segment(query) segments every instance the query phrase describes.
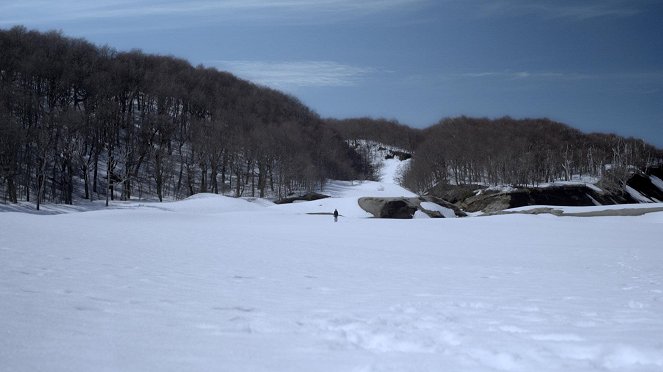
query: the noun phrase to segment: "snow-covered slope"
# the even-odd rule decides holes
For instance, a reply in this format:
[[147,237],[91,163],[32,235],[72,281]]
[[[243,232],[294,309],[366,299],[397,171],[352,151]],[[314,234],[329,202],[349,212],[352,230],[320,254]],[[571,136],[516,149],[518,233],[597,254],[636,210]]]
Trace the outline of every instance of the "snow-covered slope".
[[305,203],[284,204],[276,207],[281,210],[300,213],[331,213],[336,208],[343,217],[372,217],[372,215],[359,207],[358,198],[369,196],[376,197],[413,197],[417,195],[398,185],[397,180],[398,175],[401,168],[407,161],[402,162],[396,159],[388,159],[383,161],[383,166],[381,169],[381,177],[380,181],[330,181],[322,191],[323,194],[330,195],[331,198]]

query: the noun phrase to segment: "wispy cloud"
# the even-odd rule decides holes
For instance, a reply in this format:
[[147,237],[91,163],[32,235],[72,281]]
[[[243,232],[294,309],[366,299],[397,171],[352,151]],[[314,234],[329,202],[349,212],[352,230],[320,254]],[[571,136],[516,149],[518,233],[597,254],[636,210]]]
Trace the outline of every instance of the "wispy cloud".
[[575,0],[479,0],[478,3],[481,16],[516,16],[533,14],[548,18],[558,18],[580,20],[611,17],[630,17],[645,12],[649,5],[653,4],[653,0],[585,0],[581,1]]
[[276,18],[304,16],[329,17],[341,15],[350,15],[357,16],[418,5],[432,0],[266,0],[136,0],[132,1],[122,0],[97,0],[88,2],[69,0],[54,1],[32,0],[24,0],[20,2],[0,3],[0,24],[21,23],[42,23],[63,21],[126,18],[124,17],[167,16],[205,16],[241,18],[264,17]]
[[610,75],[615,78],[631,80],[642,80],[654,82],[663,83],[663,71],[647,71],[643,72],[633,72],[617,73]]
[[564,80],[568,81],[577,80],[623,80],[638,81],[663,82],[663,71],[633,72],[594,73],[530,71],[485,71],[483,72],[469,72],[444,74],[447,78],[466,79],[478,79],[482,78],[487,79],[524,80]]
[[515,80],[581,80],[592,79],[591,75],[576,73],[550,72],[539,72],[517,71],[487,71],[485,72],[470,72],[451,74],[446,75],[447,78],[462,79],[492,79]]
[[308,61],[286,62],[240,61],[217,60],[219,61],[208,61],[207,64],[212,65],[259,84],[277,88],[308,87],[328,87],[351,86],[358,84],[370,75],[378,72],[378,70],[371,68],[353,66],[330,61]]
[[497,83],[509,85],[522,83],[533,84],[575,84],[607,82],[619,85],[630,84],[645,89],[649,92],[657,92],[663,89],[663,71],[628,72],[594,73],[548,71],[510,71],[479,71],[438,73],[434,75],[411,75],[404,80],[408,83],[413,84],[431,83],[435,84],[454,83],[469,83],[473,82],[490,84]]

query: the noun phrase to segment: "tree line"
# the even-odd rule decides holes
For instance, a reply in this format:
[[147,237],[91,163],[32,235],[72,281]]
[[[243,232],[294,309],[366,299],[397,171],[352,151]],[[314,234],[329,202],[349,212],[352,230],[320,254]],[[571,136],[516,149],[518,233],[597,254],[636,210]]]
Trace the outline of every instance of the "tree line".
[[349,142],[359,138],[378,141],[413,151],[412,161],[402,177],[402,185],[416,192],[426,193],[451,185],[465,185],[470,184],[493,185],[532,186],[557,180],[569,180],[575,175],[599,178],[601,186],[610,191],[622,191],[626,182],[633,172],[644,171],[649,167],[663,162],[663,152],[640,139],[626,138],[612,134],[591,133],[587,134],[563,124],[546,119],[516,119],[505,117],[497,119],[463,117],[443,119],[435,125],[421,130],[401,126],[397,123],[383,120],[362,119],[332,122]]
[[360,145],[365,139],[414,153],[408,169],[402,176],[402,185],[422,194],[441,186],[470,184],[527,186],[584,175],[600,178],[604,188],[619,190],[631,174],[663,161],[663,152],[641,140],[608,134],[586,134],[568,126],[545,119],[491,119],[460,117],[444,119],[427,129],[415,129],[392,120],[362,118],[342,120],[322,119],[294,97],[234,77],[230,74],[172,57],[145,54],[137,50],[122,53],[108,47],[99,47],[81,39],[66,38],[59,32],[42,33],[18,27],[0,31],[0,192],[2,202],[34,201],[38,207],[44,201],[72,204],[76,196],[87,199],[128,200],[134,197],[183,198],[202,191],[233,195],[282,198],[294,192],[319,188],[329,179],[374,179],[377,173],[370,152]]
[[414,151],[422,140],[423,131],[411,127],[394,120],[382,119],[364,118],[340,119],[326,119],[327,124],[342,135],[344,139],[353,143],[362,140],[370,140],[382,144],[398,148],[407,151]]
[[320,187],[327,179],[354,179],[362,177],[358,154],[313,112],[293,97],[237,78],[230,74],[201,66],[194,67],[186,61],[172,57],[145,54],[140,51],[119,52],[109,47],[98,47],[84,40],[64,37],[61,33],[29,31],[22,26],[0,31],[0,192],[5,202],[33,201],[38,205],[44,201],[72,204],[76,191],[85,199],[99,198],[128,200],[134,197],[182,198],[198,192],[224,193],[239,196],[284,196],[292,192]]

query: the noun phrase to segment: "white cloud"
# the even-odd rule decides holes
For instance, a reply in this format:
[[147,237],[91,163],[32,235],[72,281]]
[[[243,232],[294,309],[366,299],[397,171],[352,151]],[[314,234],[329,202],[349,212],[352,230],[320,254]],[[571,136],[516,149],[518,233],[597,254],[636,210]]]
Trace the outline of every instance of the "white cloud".
[[471,72],[443,74],[442,76],[448,79],[493,79],[516,80],[556,80],[563,81],[586,80],[610,80],[633,81],[640,81],[659,82],[663,81],[663,72],[656,71],[646,72],[624,72],[602,73],[581,73],[575,72],[533,71],[485,71],[483,72]]
[[368,76],[377,72],[375,69],[342,64],[330,61],[273,62],[255,61],[236,61],[220,60],[218,61],[208,61],[207,63],[259,84],[278,88],[297,87],[326,87],[351,86],[356,85]]
[[432,0],[222,0],[136,0],[132,1],[122,0],[106,0],[84,1],[64,0],[58,1],[24,0],[20,2],[0,3],[0,24],[21,23],[33,24],[61,21],[84,20],[106,18],[112,19],[117,18],[155,16],[210,16],[232,18],[249,18],[253,17],[270,18],[286,18],[306,16],[325,17],[344,15],[359,16],[384,11],[402,8],[429,2]]
[[508,16],[534,14],[548,18],[559,18],[581,20],[610,17],[630,17],[641,13],[645,11],[648,5],[654,2],[653,0],[585,0],[581,1],[575,0],[490,0],[492,1],[479,0],[479,7],[481,16]]
[[545,71],[492,71],[449,72],[442,72],[432,75],[410,75],[403,80],[408,84],[464,84],[474,82],[485,84],[497,83],[506,85],[523,83],[532,84],[582,84],[586,83],[595,84],[610,84],[623,87],[627,86],[638,87],[639,91],[645,91],[651,94],[659,92],[663,87],[663,71],[627,72],[613,72],[601,73]]
[[453,79],[476,79],[483,78],[513,80],[583,80],[592,78],[590,75],[577,73],[547,72],[510,71],[488,71],[486,72],[471,72],[452,74],[446,74],[445,77]]
[[648,72],[632,72],[613,74],[614,78],[622,79],[627,80],[641,80],[653,82],[663,82],[663,71],[652,71]]

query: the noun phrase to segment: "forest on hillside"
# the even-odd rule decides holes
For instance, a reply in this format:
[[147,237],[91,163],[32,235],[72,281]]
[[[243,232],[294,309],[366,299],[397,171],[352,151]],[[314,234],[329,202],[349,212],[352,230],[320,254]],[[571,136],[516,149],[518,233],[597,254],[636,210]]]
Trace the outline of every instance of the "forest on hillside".
[[462,117],[444,119],[427,129],[415,129],[392,120],[364,118],[324,120],[292,96],[236,78],[230,74],[168,56],[150,55],[138,51],[120,52],[79,39],[68,38],[57,32],[42,33],[18,27],[0,31],[0,202],[27,200],[39,204],[44,201],[71,204],[76,198],[128,200],[135,197],[179,199],[204,191],[229,195],[279,198],[322,187],[327,180],[376,179],[377,170],[362,141],[367,140],[412,153],[412,161],[402,176],[402,185],[421,194],[446,185],[534,185],[579,175],[598,178],[606,190],[621,190],[629,176],[663,162],[663,152],[642,140],[607,134],[588,134],[548,119],[489,119]]
[[359,140],[369,140],[378,143],[398,148],[405,151],[414,152],[423,139],[424,131],[400,123],[394,120],[378,119],[363,117],[364,118],[342,119],[326,119],[326,123],[341,135],[347,141],[353,143]]
[[663,152],[640,139],[626,138],[612,134],[593,133],[587,134],[563,124],[546,119],[515,119],[508,117],[496,119],[457,117],[444,119],[437,124],[423,130],[413,129],[393,121],[367,119],[331,120],[331,124],[350,142],[359,139],[371,140],[413,152],[412,162],[402,176],[401,183],[413,191],[424,194],[436,188],[451,185],[496,185],[533,186],[557,180],[569,180],[574,176],[587,176],[599,180],[603,188],[612,192],[621,191],[629,177],[636,172],[645,172],[647,168],[663,163]]
[[358,173],[358,155],[313,112],[293,97],[237,78],[230,74],[201,66],[195,67],[183,60],[172,57],[145,54],[140,51],[119,52],[108,47],[98,47],[84,40],[65,37],[58,32],[42,33],[15,27],[0,32],[0,194],[5,202],[34,201],[38,205],[43,201],[72,204],[77,187],[84,199],[101,198],[127,200],[135,196],[155,195],[159,198],[181,198],[200,192],[228,193],[237,196],[283,196],[295,191],[317,188],[328,179],[354,179],[371,176]]

